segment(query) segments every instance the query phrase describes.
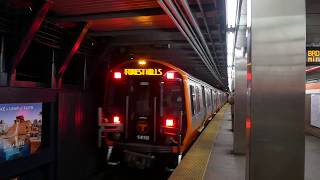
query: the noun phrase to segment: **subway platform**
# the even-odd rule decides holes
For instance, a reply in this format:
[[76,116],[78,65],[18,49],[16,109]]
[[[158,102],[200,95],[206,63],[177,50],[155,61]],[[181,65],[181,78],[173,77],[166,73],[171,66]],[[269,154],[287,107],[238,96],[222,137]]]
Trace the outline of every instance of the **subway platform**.
[[[171,175],[169,179],[174,180],[190,179],[195,180],[199,179],[204,180],[245,180],[246,172],[246,155],[236,155],[232,153],[233,147],[233,134],[231,130],[231,116],[230,105],[228,104],[223,107],[211,121],[185,156],[180,164]],[[305,180],[318,180],[320,176],[319,166],[320,162],[320,138],[307,135],[305,137]]]

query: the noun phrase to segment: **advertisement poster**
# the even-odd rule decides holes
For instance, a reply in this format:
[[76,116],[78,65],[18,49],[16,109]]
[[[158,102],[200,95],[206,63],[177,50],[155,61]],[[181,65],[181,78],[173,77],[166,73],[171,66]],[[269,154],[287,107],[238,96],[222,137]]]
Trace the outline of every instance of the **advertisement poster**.
[[40,146],[41,142],[42,116],[42,103],[25,103],[23,104],[0,104],[0,163],[9,160],[22,158],[28,156],[37,152]]

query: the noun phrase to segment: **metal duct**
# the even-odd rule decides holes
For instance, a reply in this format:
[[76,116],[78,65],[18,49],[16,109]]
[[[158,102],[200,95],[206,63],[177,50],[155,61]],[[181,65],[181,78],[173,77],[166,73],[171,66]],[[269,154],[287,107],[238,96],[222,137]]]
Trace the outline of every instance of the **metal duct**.
[[[190,44],[199,56],[203,62],[212,74],[217,81],[224,87],[226,87],[225,86],[221,80],[220,75],[215,64],[214,63],[208,56],[208,55],[212,57],[210,52],[208,48],[207,50],[207,54],[202,45],[203,45],[195,35],[195,33],[190,24],[185,18],[185,21],[181,15],[182,13],[178,11],[176,7],[178,7],[170,0],[158,0],[159,4],[166,13],[172,20],[176,25],[180,31],[185,37]],[[212,67],[215,67],[215,71]],[[211,63],[215,65],[212,66]],[[203,37],[202,33],[200,36],[202,35],[202,37]]]
[[[196,36],[194,31],[190,28],[190,24],[184,19],[183,18],[179,12],[176,8],[174,4],[170,1],[165,0],[165,1],[167,4],[167,6],[173,13],[171,18],[175,18],[177,22],[185,32],[188,37],[191,41],[191,42],[201,55],[200,57],[204,58],[207,60],[208,58],[205,53],[204,54],[203,48],[200,43]],[[173,15],[174,13],[175,15],[175,16]]]
[[211,32],[210,31],[207,21],[207,17],[205,12],[204,11],[201,3],[200,0],[197,0],[197,3],[199,7],[201,15],[202,15],[204,22],[205,27],[206,29],[206,33],[207,31],[211,44],[212,42],[212,47],[214,55],[215,60],[217,56],[215,47]]
[[[192,13],[189,5],[187,1],[185,0],[180,0],[180,2],[182,5],[184,9],[192,23],[196,31],[199,36],[203,46],[204,46],[206,51],[209,56],[209,58],[213,65],[213,67],[217,73],[220,79],[221,77],[221,76],[213,58],[207,44],[205,39],[196,20]],[[209,34],[211,33],[209,32],[208,32]],[[201,7],[200,9],[202,9]]]

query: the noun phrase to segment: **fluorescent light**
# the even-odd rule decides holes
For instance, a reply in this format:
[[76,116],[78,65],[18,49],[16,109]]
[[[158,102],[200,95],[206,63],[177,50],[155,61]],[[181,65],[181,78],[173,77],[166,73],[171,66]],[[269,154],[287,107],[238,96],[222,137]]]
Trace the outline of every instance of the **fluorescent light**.
[[227,18],[226,23],[227,21],[227,27],[235,27],[236,21],[237,21],[236,17],[237,13],[238,0],[227,0],[226,3],[226,12]]
[[[227,42],[227,57],[228,73],[228,77],[229,89],[231,90],[233,89],[234,69],[234,57],[235,51],[234,53],[235,45],[235,33],[232,31],[228,31],[227,34],[226,40]],[[239,0],[226,0],[226,19],[227,27],[232,30],[236,27],[237,21],[237,11]]]
[[251,0],[247,0],[247,27],[251,27],[251,21],[252,23],[251,14]]

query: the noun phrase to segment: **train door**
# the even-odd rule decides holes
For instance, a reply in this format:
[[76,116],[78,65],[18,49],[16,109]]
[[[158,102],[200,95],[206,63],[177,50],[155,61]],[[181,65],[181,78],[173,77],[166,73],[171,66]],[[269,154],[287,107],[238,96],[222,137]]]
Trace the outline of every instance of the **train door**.
[[158,112],[159,104],[158,99],[159,101],[159,85],[158,81],[154,80],[149,80],[143,79],[141,80],[134,80],[130,81],[129,86],[127,99],[126,106],[127,116],[125,126],[126,135],[126,139],[130,142],[141,142],[150,143],[156,141],[156,135]]

